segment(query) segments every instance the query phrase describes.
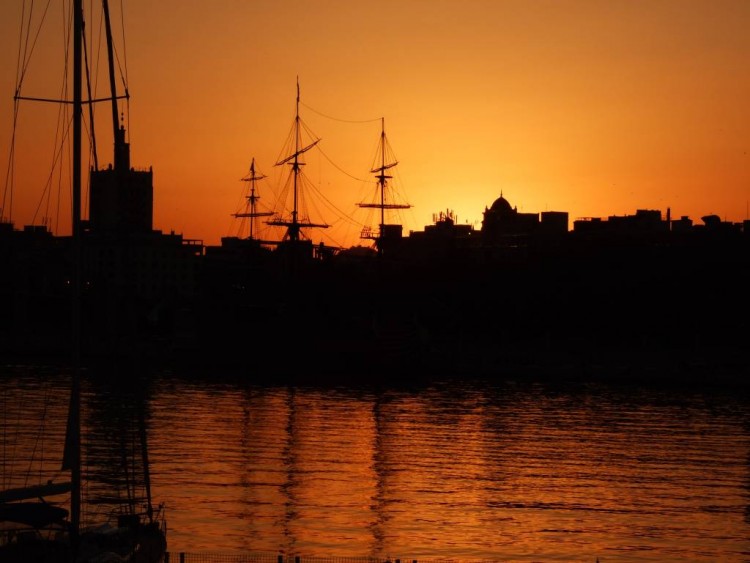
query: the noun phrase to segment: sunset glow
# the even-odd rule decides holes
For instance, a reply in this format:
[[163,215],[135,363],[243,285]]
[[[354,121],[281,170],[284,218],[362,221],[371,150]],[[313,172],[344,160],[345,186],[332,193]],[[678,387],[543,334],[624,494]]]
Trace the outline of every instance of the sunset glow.
[[[637,209],[671,210],[672,216],[688,215],[696,222],[711,212],[730,222],[747,219],[750,196],[750,73],[750,4],[746,0],[627,2],[498,0],[377,2],[218,1],[213,3],[132,0],[112,3],[117,57],[126,73],[131,102],[121,105],[131,145],[133,167],[154,169],[154,228],[213,244],[238,232],[237,212],[247,185],[241,181],[253,160],[267,179],[260,185],[262,202],[271,206],[289,170],[276,164],[294,116],[297,79],[301,90],[300,117],[321,140],[319,149],[305,153],[307,179],[329,202],[311,204],[309,213],[332,227],[312,234],[313,240],[340,246],[367,244],[358,237],[365,218],[356,206],[373,186],[371,167],[382,118],[398,163],[393,183],[412,208],[401,215],[404,231],[423,229],[437,211],[452,209],[460,221],[481,226],[482,213],[501,193],[523,212],[568,211],[572,221],[580,217],[632,214]],[[52,174],[58,106],[23,101],[19,106],[11,198],[5,180],[12,136],[20,23],[29,16],[29,2],[10,0],[0,5],[0,160],[3,168],[2,215],[18,227],[47,219],[57,235],[70,233],[69,166]],[[22,96],[60,98],[63,70],[61,14],[69,10],[63,2],[52,2],[25,74]],[[95,75],[95,97],[107,96],[98,2],[85,5],[91,64],[103,69]],[[107,105],[98,105],[96,113],[100,168],[112,161],[111,117]],[[32,29],[40,22],[42,7],[34,6]]]

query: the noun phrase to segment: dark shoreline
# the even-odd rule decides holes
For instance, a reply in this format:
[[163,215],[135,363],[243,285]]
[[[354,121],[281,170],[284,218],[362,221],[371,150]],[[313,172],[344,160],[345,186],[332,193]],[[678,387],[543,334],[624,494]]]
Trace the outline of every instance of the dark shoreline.
[[[360,386],[420,385],[449,380],[471,380],[497,383],[511,381],[567,385],[599,383],[629,386],[662,386],[678,389],[727,389],[742,392],[750,391],[750,362],[744,349],[717,346],[698,350],[630,350],[627,357],[624,350],[595,350],[586,355],[569,353],[555,361],[552,354],[539,356],[536,360],[495,350],[482,356],[457,358],[451,363],[430,357],[408,358],[404,362],[384,365],[358,363],[343,361],[335,364],[302,366],[296,363],[246,364],[237,358],[196,355],[190,363],[184,358],[137,354],[89,356],[83,358],[81,366],[85,371],[113,381],[135,381],[157,374],[198,381],[267,385]],[[60,354],[6,354],[0,355],[0,363],[4,366],[23,366],[62,370],[72,369],[71,358]]]

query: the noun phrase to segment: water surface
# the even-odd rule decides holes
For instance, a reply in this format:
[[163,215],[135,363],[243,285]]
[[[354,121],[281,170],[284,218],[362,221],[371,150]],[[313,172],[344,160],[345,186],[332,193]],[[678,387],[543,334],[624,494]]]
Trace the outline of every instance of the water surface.
[[[154,500],[167,506],[170,551],[250,551],[320,556],[481,559],[528,561],[741,561],[750,559],[750,399],[742,392],[578,383],[483,382],[452,380],[411,387],[347,387],[257,386],[250,383],[187,379],[154,373],[145,394]],[[53,397],[47,428],[59,428],[65,412],[66,376],[9,369],[0,381],[7,437],[13,428],[33,428],[23,417],[39,416],[39,407],[11,415],[17,405],[38,405]],[[87,447],[91,468],[107,463],[106,449],[115,445],[119,419],[131,398],[122,388],[85,380],[85,424],[94,443]],[[19,441],[30,441],[30,430]]]

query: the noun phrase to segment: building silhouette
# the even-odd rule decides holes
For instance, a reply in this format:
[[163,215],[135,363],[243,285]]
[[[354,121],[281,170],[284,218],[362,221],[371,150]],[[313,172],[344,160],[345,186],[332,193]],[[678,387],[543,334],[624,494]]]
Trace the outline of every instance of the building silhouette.
[[[501,370],[529,364],[552,371],[562,367],[642,363],[682,366],[723,358],[744,366],[740,357],[748,344],[750,312],[746,293],[750,278],[750,223],[730,223],[708,214],[696,224],[688,217],[671,218],[671,211],[637,209],[633,215],[575,219],[570,230],[568,212],[521,213],[501,194],[484,212],[481,230],[460,222],[449,208],[434,215],[432,224],[405,234],[400,226],[380,236],[381,252],[361,246],[344,249],[299,245],[309,253],[291,270],[290,255],[259,241],[226,236],[218,247],[152,229],[153,173],[130,168],[127,144],[113,167],[92,171],[92,207],[83,238],[84,351],[93,357],[109,358],[135,352],[188,367],[237,361],[237,349],[269,350],[277,348],[279,335],[286,335],[283,368],[305,373],[303,363],[314,360],[330,370],[373,369],[396,374],[395,359],[413,369]],[[55,237],[44,226],[27,226],[19,231],[8,223],[0,224],[0,260],[6,267],[0,279],[0,294],[11,306],[0,319],[1,353],[35,355],[63,353],[70,319],[71,237]],[[297,331],[313,322],[314,331]]]

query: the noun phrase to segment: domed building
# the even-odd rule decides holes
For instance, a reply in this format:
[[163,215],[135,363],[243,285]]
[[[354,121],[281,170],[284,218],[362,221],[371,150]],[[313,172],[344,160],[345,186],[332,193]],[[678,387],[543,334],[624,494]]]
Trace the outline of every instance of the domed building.
[[568,229],[568,212],[548,211],[537,213],[521,213],[504,198],[501,191],[500,197],[496,199],[490,207],[484,209],[481,234],[483,245],[494,245],[511,243],[515,244],[521,239],[532,235],[557,236],[565,234]]
[[499,216],[506,216],[504,217],[512,216],[517,214],[517,209],[514,209],[510,204],[503,196],[501,191],[501,194],[499,198],[495,200],[495,201],[489,209],[485,207],[485,215],[489,212],[494,215]]
[[539,215],[535,213],[519,213],[516,207],[512,207],[510,203],[504,198],[501,191],[500,197],[494,201],[490,208],[485,208],[483,213],[482,230],[482,238],[485,242],[491,242],[511,236],[518,235],[527,235],[536,231],[539,226]]

